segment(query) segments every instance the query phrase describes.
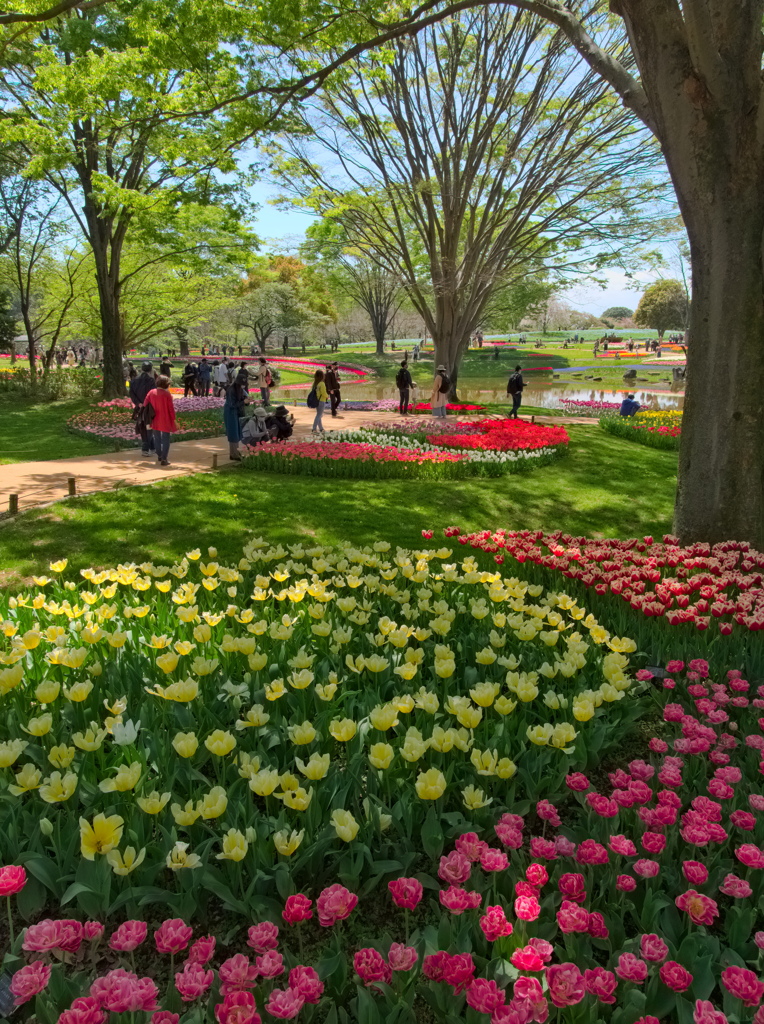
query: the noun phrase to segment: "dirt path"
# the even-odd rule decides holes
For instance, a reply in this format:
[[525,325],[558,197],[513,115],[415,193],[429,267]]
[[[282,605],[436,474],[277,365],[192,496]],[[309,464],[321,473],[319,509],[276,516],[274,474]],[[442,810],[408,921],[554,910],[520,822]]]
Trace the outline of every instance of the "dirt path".
[[[106,454],[74,458],[0,465],[0,513],[7,512],[11,495],[17,495],[19,511],[65,498],[69,493],[69,480],[74,478],[77,495],[154,482],[163,479],[212,471],[230,465],[228,444],[224,436],[194,441],[178,442],[171,445],[169,466],[161,468],[153,458],[143,457],[139,450],[132,449]],[[400,418],[391,412],[346,411],[335,419],[325,413],[323,421],[327,431],[355,428],[372,423],[395,424]],[[313,411],[303,407],[293,407],[296,420],[294,438],[302,441],[310,439]],[[597,422],[589,418],[536,416],[536,421],[557,424],[591,424]]]

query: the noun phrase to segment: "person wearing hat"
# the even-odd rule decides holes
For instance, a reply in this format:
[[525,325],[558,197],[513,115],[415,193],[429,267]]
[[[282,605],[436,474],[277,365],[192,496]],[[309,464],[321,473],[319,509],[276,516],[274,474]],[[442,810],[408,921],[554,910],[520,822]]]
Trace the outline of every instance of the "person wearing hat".
[[631,392],[622,402],[619,413],[620,416],[625,418],[632,417],[638,412],[641,406],[635,399],[635,395]]
[[337,417],[337,410],[341,400],[341,383],[339,377],[338,363],[336,361],[326,366],[325,382],[330,402],[330,408],[332,417]]
[[450,380],[445,366],[441,363],[436,370],[431,398],[431,410],[433,416],[446,418],[447,413],[448,393],[450,389]]
[[147,395],[155,386],[155,376],[153,372],[152,363],[147,361],[142,364],[141,373],[131,380],[129,390],[129,396],[134,405],[133,416],[136,426],[136,433],[140,434],[142,456],[149,456],[155,451],[153,432],[147,420],[147,410],[143,407]]

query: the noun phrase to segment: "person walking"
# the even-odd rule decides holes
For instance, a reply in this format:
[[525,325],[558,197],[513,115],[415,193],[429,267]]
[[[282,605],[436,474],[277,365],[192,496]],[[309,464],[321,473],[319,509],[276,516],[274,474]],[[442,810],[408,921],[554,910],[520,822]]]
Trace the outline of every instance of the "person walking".
[[159,374],[164,376],[171,377],[173,368],[169,358],[169,356],[164,356],[160,363]]
[[324,371],[318,369],[315,373],[313,387],[308,397],[308,407],[315,409],[315,416],[312,428],[312,433],[325,433],[322,420],[325,404],[328,399],[328,394],[324,378]]
[[259,364],[255,375],[264,406],[270,406],[270,390],[273,383],[273,378],[265,356],[259,357]]
[[201,361],[198,367],[198,386],[199,394],[204,397],[209,396],[211,379],[211,367],[205,356]]
[[431,410],[434,417],[446,418],[447,410],[448,393],[450,389],[451,383],[445,366],[441,364],[437,368],[433,383],[433,388],[431,398]]
[[411,390],[413,386],[413,382],[406,359],[401,364],[400,368],[396,376],[396,385],[399,391],[399,414],[406,415],[408,411]]
[[521,367],[517,365],[512,375],[510,376],[507,387],[507,395],[512,397],[513,403],[512,409],[508,417],[518,419],[518,413],[522,400],[522,392],[525,386],[521,371]]
[[144,406],[152,409],[151,425],[154,444],[159,464],[164,467],[169,465],[169,453],[171,436],[177,429],[173,399],[169,391],[170,383],[170,378],[161,374],[155,382],[156,386],[146,394]]
[[184,393],[184,397],[192,396],[196,397],[196,390],[197,368],[193,362],[189,361],[186,365],[183,372]]
[[224,396],[230,382],[228,367],[224,358],[213,368],[214,372],[215,394],[218,396]]
[[223,416],[229,448],[229,458],[233,461],[242,461],[238,446],[242,438],[242,431],[241,418],[244,412],[244,408],[249,402],[246,384],[247,375],[245,370],[239,372],[234,380],[227,389],[226,398],[223,409]]
[[148,410],[143,406],[148,393],[155,388],[155,376],[152,370],[152,363],[147,361],[142,364],[141,373],[130,381],[129,396],[134,406],[133,415],[136,425],[136,432],[140,435],[142,454],[145,458],[154,453],[155,449],[152,425],[147,422],[147,416]]
[[330,401],[330,408],[332,417],[337,417],[337,412],[341,399],[341,383],[339,377],[338,362],[334,362],[327,368],[325,382]]

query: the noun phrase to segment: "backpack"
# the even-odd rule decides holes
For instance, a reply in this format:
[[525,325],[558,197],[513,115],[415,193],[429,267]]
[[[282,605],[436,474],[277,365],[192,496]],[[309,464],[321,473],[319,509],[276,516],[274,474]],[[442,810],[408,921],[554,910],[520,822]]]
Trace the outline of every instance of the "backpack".
[[319,402],[315,386],[309,393],[307,397],[306,403],[308,408],[315,409],[319,406]]
[[406,372],[403,368],[400,368],[397,374],[395,379],[396,385],[399,389],[403,389],[408,385],[405,378]]
[[511,375],[508,384],[508,390],[509,394],[514,395],[521,392],[520,382],[521,374],[516,372]]
[[450,379],[447,373],[441,373],[441,384],[439,388],[439,393],[445,394],[449,392],[451,386]]

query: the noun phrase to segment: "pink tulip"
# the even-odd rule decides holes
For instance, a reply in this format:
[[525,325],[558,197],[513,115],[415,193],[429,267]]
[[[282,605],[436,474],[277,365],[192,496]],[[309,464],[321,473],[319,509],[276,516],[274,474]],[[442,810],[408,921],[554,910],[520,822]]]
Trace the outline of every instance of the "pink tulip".
[[10,990],[14,998],[14,1005],[19,1006],[27,1002],[46,988],[50,980],[51,972],[51,966],[38,960],[26,965],[15,972],[10,982]]

